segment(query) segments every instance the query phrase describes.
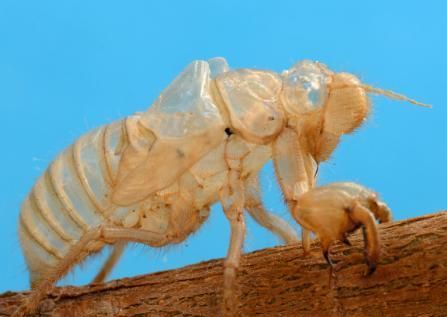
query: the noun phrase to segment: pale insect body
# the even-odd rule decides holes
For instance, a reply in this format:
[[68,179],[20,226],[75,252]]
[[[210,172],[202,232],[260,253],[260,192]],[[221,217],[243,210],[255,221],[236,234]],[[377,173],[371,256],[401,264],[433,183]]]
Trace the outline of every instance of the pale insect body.
[[[299,197],[313,187],[318,164],[328,158],[338,143],[341,135],[352,131],[362,123],[369,111],[368,91],[384,93],[383,91],[363,85],[353,75],[332,73],[322,64],[305,61],[297,64],[281,75],[274,72],[248,69],[230,71],[224,59],[218,58],[207,61],[197,61],[190,64],[159,97],[147,111],[97,129],[82,137],[55,159],[45,173],[38,181],[23,204],[20,219],[19,232],[34,291],[16,315],[35,309],[40,300],[55,282],[89,254],[99,251],[106,244],[116,245],[111,256],[95,281],[102,281],[118,259],[127,242],[140,242],[155,247],[182,242],[208,218],[210,205],[220,202],[231,226],[231,239],[224,272],[224,310],[230,314],[235,305],[233,288],[245,233],[244,210],[248,211],[258,223],[267,228],[288,243],[297,242],[296,233],[286,222],[266,211],[261,202],[257,173],[268,160],[273,159],[277,177],[289,209],[295,212]],[[309,245],[308,236],[304,234],[303,245]],[[406,97],[392,95],[402,100]]]

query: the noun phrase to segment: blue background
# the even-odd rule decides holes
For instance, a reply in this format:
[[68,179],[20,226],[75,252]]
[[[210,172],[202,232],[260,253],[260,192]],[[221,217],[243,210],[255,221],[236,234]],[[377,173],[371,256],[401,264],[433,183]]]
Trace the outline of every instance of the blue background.
[[[392,208],[396,220],[439,211],[447,207],[446,128],[447,111],[445,104],[447,63],[445,6],[442,1],[281,1],[130,1],[17,1],[1,0],[0,5],[0,131],[1,138],[0,176],[0,291],[28,289],[26,267],[19,247],[16,229],[20,205],[35,181],[59,151],[90,129],[147,108],[169,82],[192,60],[221,56],[226,58],[232,67],[262,68],[280,71],[305,58],[322,61],[334,70],[354,73],[367,83],[406,94],[421,101],[433,104],[434,108],[430,110],[375,96],[373,111],[367,123],[354,135],[345,137],[330,161],[321,167],[320,184],[342,180],[353,180],[377,190]],[[207,259],[225,257],[229,236],[229,227],[219,207],[215,207],[209,220],[200,231],[181,245],[155,250],[139,246],[131,247],[113,273],[112,278],[116,278],[179,267]],[[265,202],[269,208],[292,222],[282,202],[271,169],[268,165],[262,175]],[[279,244],[275,237],[249,220],[245,250],[249,251]],[[86,284],[98,269],[102,256],[98,256],[64,279],[61,284]]]

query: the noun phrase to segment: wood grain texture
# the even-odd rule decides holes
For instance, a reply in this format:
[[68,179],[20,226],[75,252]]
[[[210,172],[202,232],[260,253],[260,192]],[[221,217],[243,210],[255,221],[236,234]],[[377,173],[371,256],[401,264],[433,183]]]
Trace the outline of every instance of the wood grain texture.
[[[370,277],[363,277],[366,267],[363,256],[363,240],[359,232],[351,236],[352,247],[336,244],[331,249],[332,257],[337,263],[335,269],[336,277],[329,283],[328,267],[322,256],[317,242],[312,245],[312,255],[305,257],[299,245],[271,248],[244,255],[238,277],[239,311],[241,316],[434,316],[447,316],[447,211],[438,213],[379,226],[382,245],[382,252],[377,271]],[[39,316],[219,316],[221,299],[223,268],[223,260],[213,260],[175,270],[113,281],[105,284],[80,287],[64,287],[55,289],[39,307]],[[7,293],[0,295],[0,316],[8,316],[29,293]]]

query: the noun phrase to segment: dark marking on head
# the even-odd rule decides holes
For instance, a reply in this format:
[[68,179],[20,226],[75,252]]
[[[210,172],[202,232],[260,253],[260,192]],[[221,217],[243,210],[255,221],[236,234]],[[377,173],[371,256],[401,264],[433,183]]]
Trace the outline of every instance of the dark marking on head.
[[269,115],[268,120],[271,121],[275,120],[275,117],[274,116],[270,116]]
[[234,134],[232,130],[231,129],[227,127],[228,128],[224,128],[226,129],[224,130],[228,137],[229,136],[231,135]]
[[176,151],[178,158],[184,158],[185,154],[181,149],[177,148]]

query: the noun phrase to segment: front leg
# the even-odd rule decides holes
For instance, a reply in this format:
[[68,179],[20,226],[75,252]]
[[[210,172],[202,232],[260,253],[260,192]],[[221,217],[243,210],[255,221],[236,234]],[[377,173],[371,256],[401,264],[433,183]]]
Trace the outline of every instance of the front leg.
[[[296,209],[297,200],[300,195],[311,189],[314,185],[317,166],[311,155],[305,151],[305,149],[301,144],[298,134],[292,128],[285,128],[284,130],[273,143],[273,160],[277,177],[289,209],[293,213]],[[302,226],[302,241],[304,252],[309,254],[310,244],[310,233]]]
[[241,179],[241,161],[248,151],[244,143],[236,136],[232,135],[228,140],[225,150],[225,160],[229,169],[227,182],[220,192],[220,199],[225,214],[230,223],[231,229],[231,236],[229,250],[224,265],[224,279],[223,302],[224,316],[232,316],[236,315],[237,304],[235,288],[236,284],[236,276],[239,266],[243,243],[246,229],[243,211],[245,199],[243,182]]

